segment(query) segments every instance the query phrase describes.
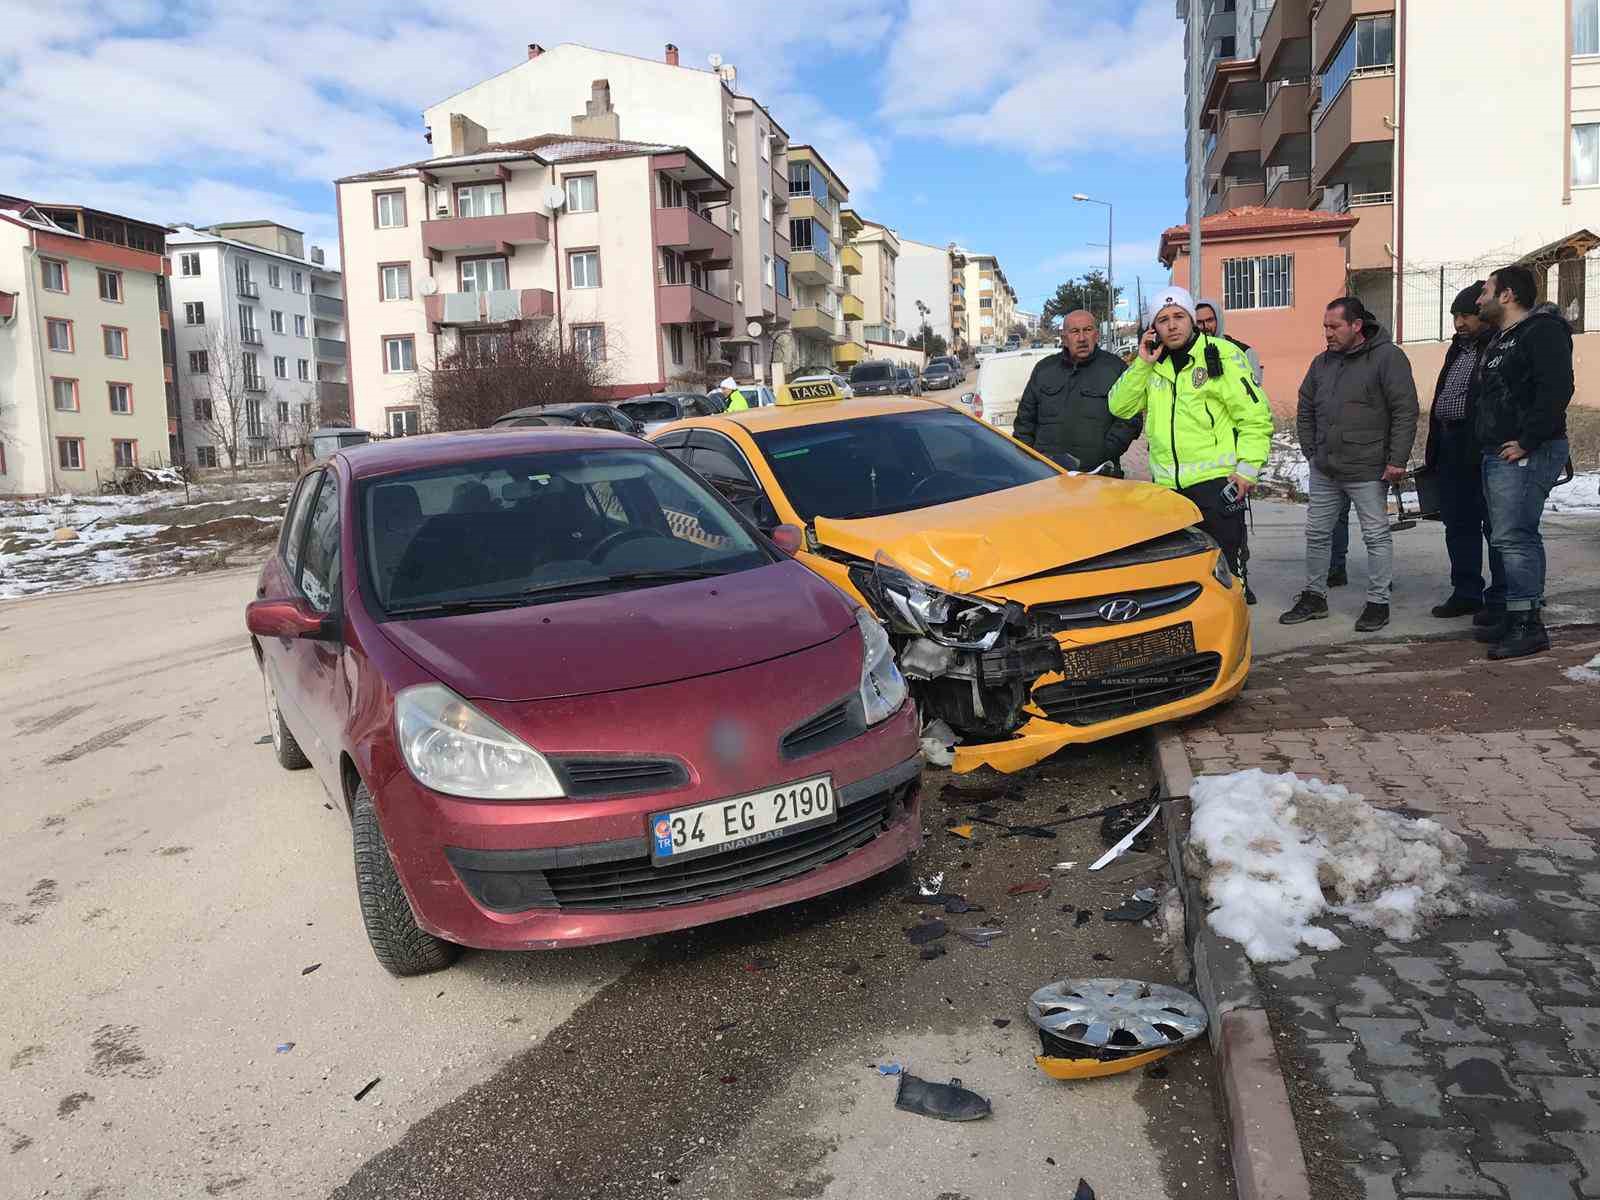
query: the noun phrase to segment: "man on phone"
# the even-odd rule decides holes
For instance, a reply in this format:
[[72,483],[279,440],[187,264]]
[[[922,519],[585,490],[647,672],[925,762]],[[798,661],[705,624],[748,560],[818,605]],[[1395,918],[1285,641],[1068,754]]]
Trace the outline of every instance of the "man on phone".
[[[1247,557],[1245,503],[1270,453],[1273,424],[1270,409],[1241,350],[1225,340],[1202,334],[1196,326],[1194,300],[1186,289],[1170,286],[1153,296],[1146,314],[1147,327],[1140,339],[1137,358],[1117,381],[1107,401],[1111,412],[1122,420],[1144,415],[1153,481],[1181,493],[1200,509],[1203,529],[1219,542],[1228,566],[1242,578]],[[1255,602],[1245,580],[1246,600]]]
[[1306,585],[1295,605],[1279,617],[1281,624],[1295,624],[1328,617],[1327,589],[1333,529],[1347,498],[1357,510],[1368,555],[1369,579],[1366,603],[1354,629],[1371,633],[1389,624],[1393,563],[1393,537],[1387,511],[1387,486],[1404,478],[1414,441],[1420,408],[1410,362],[1357,297],[1340,297],[1325,309],[1324,332],[1328,349],[1313,360],[1300,389],[1297,416],[1299,441],[1310,465],[1310,501],[1306,521]]

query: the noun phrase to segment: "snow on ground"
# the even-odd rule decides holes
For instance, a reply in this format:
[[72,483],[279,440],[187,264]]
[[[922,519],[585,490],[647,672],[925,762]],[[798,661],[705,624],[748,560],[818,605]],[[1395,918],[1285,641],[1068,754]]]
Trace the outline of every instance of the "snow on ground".
[[1202,889],[1209,902],[1208,923],[1217,934],[1240,942],[1253,962],[1281,962],[1296,959],[1302,945],[1315,950],[1335,949],[1343,943],[1333,931],[1313,922],[1330,915],[1380,929],[1394,941],[1412,940],[1427,919],[1464,912],[1471,898],[1461,875],[1466,856],[1466,843],[1434,821],[1409,819],[1377,808],[1341,786],[1253,769],[1224,776],[1201,777],[1194,783],[1190,843],[1202,855]]
[[1575,682],[1586,683],[1600,683],[1600,655],[1596,655],[1592,660],[1585,664],[1569,668],[1563,672],[1565,677]]

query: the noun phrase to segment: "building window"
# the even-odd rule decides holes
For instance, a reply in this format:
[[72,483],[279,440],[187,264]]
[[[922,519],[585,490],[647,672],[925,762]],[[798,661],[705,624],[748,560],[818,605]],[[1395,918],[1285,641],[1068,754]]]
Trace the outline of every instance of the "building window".
[[804,196],[810,194],[811,186],[811,175],[810,164],[805,161],[799,161],[788,164],[789,194],[793,196]]
[[592,212],[597,210],[596,175],[577,175],[565,177],[566,205],[568,212]]
[[[266,447],[258,445],[252,445],[247,448],[247,462],[250,464],[260,464],[266,462]],[[258,433],[251,436],[265,436],[262,434]]]
[[605,361],[605,348],[604,325],[575,325],[572,329],[574,351],[590,362]]
[[123,285],[123,277],[121,272],[102,269],[97,269],[100,299],[110,302],[119,303],[124,302]]
[[731,140],[727,144],[728,161],[732,164],[738,164],[738,157],[736,144]]
[[180,257],[180,274],[185,277],[197,277],[201,274],[200,255],[196,253],[182,253]]
[[298,379],[302,382],[310,382],[309,360],[302,358],[297,360],[297,371]]
[[1350,79],[1359,74],[1392,71],[1394,64],[1394,15],[1390,14],[1357,19],[1342,41],[1329,66],[1321,78],[1321,100],[1317,112],[1319,117],[1327,112]]
[[205,311],[203,302],[185,302],[185,321],[187,325],[205,325]]
[[189,351],[189,373],[194,374],[208,374],[208,352],[204,350]]
[[41,284],[44,291],[60,293],[68,293],[68,269],[66,263],[59,260],[40,258]]
[[680,366],[684,364],[685,350],[683,328],[679,325],[668,325],[668,338],[672,364]]
[[276,404],[276,409],[277,421],[280,425],[288,423],[290,406],[288,400],[279,400]]
[[1291,253],[1267,256],[1223,260],[1224,304],[1226,310],[1292,307],[1294,300],[1293,275],[1294,257]]
[[1572,182],[1574,186],[1600,186],[1600,124],[1574,125],[1572,139]]
[[505,214],[504,184],[492,183],[457,185],[455,190],[456,202],[456,216],[466,218]]
[[270,313],[270,327],[272,332],[280,335],[285,333],[285,329],[284,314],[280,311],[275,310]]
[[761,159],[764,161],[770,161],[770,140],[769,135],[766,129],[758,128],[757,135],[757,143]]
[[772,256],[767,254],[763,254],[762,259],[762,275],[764,286],[773,286],[774,282],[774,269]]
[[67,470],[84,470],[83,438],[58,438],[58,462],[61,468]]
[[74,349],[74,339],[73,322],[64,319],[46,318],[47,345],[53,352],[71,353]]
[[468,293],[509,290],[508,261],[502,257],[459,260],[460,291]]
[[808,219],[792,219],[789,224],[789,238],[792,249],[797,251],[810,250],[812,246],[812,222]]
[[259,439],[265,437],[265,428],[261,408],[260,400],[248,399],[245,405],[245,433],[247,437]]
[[131,385],[127,383],[115,382],[109,382],[108,387],[109,408],[112,413],[128,415],[132,413]]
[[775,260],[774,267],[774,285],[776,294],[787,298],[791,295],[789,286],[788,265],[786,260],[780,258]]
[[201,422],[210,422],[214,416],[213,406],[209,396],[196,396],[193,400],[193,407],[195,419]]
[[115,466],[121,468],[132,468],[137,466],[137,441],[129,439],[113,439],[112,443]]
[[104,352],[107,357],[123,359],[128,358],[128,343],[127,330],[121,327],[107,326],[102,326],[104,348]]
[[275,289],[281,289],[282,285],[281,278],[281,267],[276,264],[269,264],[267,268],[269,286]]
[[56,411],[67,412],[79,412],[79,389],[78,380],[69,378],[53,377],[51,383],[53,406]]
[[680,181],[669,175],[663,173],[658,175],[658,205],[662,208],[677,208],[688,207],[698,212],[698,208],[693,194],[685,189]]
[[0,443],[0,476],[7,474],[5,451],[4,443]]
[[196,460],[196,465],[203,468],[216,468],[219,464],[216,446],[199,446],[195,448]]
[[383,344],[385,371],[389,373],[411,372],[415,370],[414,337],[408,335],[383,338]]
[[379,228],[393,228],[404,227],[407,223],[405,195],[403,191],[374,192],[375,225]]
[[730,221],[732,232],[739,232],[742,226],[740,213],[735,209],[730,209]]
[[304,315],[296,314],[294,321],[295,336],[304,339],[307,335],[306,319]]
[[568,267],[569,287],[575,289],[598,288],[600,284],[600,267],[598,250],[569,251],[568,258]]
[[293,292],[298,293],[303,293],[304,289],[304,276],[302,271],[293,271],[291,274],[291,287]]
[[287,360],[286,356],[278,355],[273,357],[273,363],[274,377],[278,379],[287,379]]
[[1600,55],[1600,0],[1573,0],[1573,54],[1578,55]]
[[259,374],[258,362],[256,354],[252,352],[240,352],[240,362],[246,390],[259,391],[264,390],[264,383]]
[[386,422],[389,436],[394,437],[414,436],[420,432],[420,414],[418,409],[414,407],[392,408],[386,410]]

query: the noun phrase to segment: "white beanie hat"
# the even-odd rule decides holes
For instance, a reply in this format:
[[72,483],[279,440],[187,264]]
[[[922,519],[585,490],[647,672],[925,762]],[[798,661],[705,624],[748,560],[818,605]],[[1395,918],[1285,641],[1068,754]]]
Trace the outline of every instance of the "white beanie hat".
[[1145,321],[1146,326],[1153,324],[1155,318],[1164,307],[1177,306],[1181,308],[1190,316],[1191,320],[1195,319],[1195,300],[1188,290],[1174,285],[1165,288],[1155,293],[1146,304]]
[[726,390],[734,390],[737,386],[735,379],[732,377],[727,377],[721,383],[719,387]]

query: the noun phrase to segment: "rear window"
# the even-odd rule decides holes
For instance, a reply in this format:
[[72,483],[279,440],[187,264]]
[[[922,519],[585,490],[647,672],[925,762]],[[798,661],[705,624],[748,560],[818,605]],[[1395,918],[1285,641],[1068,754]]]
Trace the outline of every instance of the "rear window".
[[619,408],[635,421],[639,423],[673,421],[679,419],[678,403],[668,400],[640,400],[622,403]]
[[851,383],[884,381],[893,378],[893,369],[888,363],[874,363],[859,364],[852,369],[849,379]]

